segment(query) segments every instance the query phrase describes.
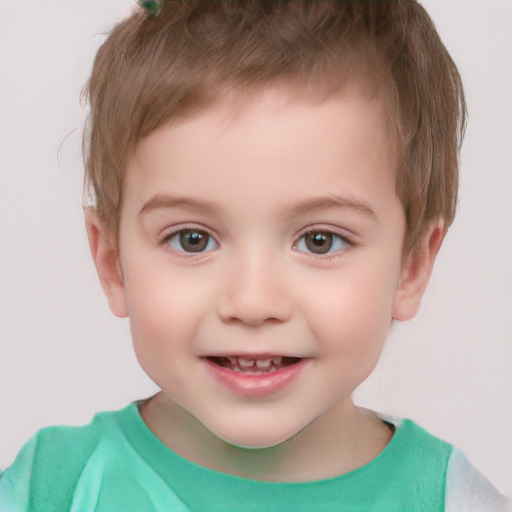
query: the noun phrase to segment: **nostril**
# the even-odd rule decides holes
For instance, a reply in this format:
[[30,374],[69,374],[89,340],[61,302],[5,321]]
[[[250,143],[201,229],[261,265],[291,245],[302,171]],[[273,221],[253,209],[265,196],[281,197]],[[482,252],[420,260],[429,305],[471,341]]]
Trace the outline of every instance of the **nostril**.
[[218,309],[219,315],[223,322],[231,324],[240,323],[249,326],[255,327],[271,323],[276,324],[285,322],[291,318],[291,305],[279,304],[274,304],[269,301],[265,303],[257,304],[246,300],[238,302],[232,301],[228,303],[221,304]]
[[225,287],[217,298],[217,312],[223,322],[231,324],[239,323],[254,327],[269,323],[280,323],[288,321],[292,317],[293,309],[293,301],[289,289],[285,286],[284,278],[279,278],[272,269],[262,268],[264,264],[260,263],[255,270],[248,265],[237,271],[231,269],[232,274],[227,277],[224,283]]

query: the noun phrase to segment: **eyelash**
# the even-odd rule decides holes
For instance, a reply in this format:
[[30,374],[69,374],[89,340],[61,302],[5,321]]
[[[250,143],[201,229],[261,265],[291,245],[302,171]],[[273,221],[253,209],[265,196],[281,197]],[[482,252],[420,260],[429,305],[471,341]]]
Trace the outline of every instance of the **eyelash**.
[[[352,237],[348,236],[346,233],[342,234],[331,229],[321,228],[308,228],[298,236],[292,246],[292,249],[301,252],[318,259],[326,260],[340,257],[348,248],[352,247],[356,244]],[[200,256],[213,250],[218,248],[220,244],[216,240],[214,236],[205,229],[185,226],[181,226],[165,234],[158,241],[159,245],[171,247],[170,242],[177,236],[185,232],[198,233],[205,235],[208,239],[206,248],[212,240],[216,247],[213,249],[197,251],[186,251],[181,245],[181,249],[175,249],[176,252],[182,253],[188,256]],[[330,236],[333,238],[331,245],[328,250],[329,252],[336,239],[343,244],[349,246],[335,251],[334,253],[316,253],[298,249],[299,244],[306,236],[313,234],[318,234]]]
[[[171,247],[171,241],[177,236],[185,232],[198,233],[202,234],[208,237],[207,246],[209,245],[211,241],[216,245],[215,249],[219,247],[219,243],[216,241],[215,237],[206,230],[202,228],[191,227],[187,226],[181,226],[169,232],[164,234],[158,241],[159,245],[163,246],[167,246]],[[181,253],[185,254],[189,256],[200,256],[206,253],[211,251],[211,249],[207,251],[204,250],[195,252],[193,251],[187,251],[182,247],[183,250],[175,249],[175,251]]]
[[[327,260],[338,258],[342,256],[348,249],[356,245],[356,243],[354,239],[345,233],[342,234],[331,229],[319,227],[320,228],[309,228],[301,233],[293,244],[292,248],[301,252],[303,252],[316,259]],[[328,235],[333,237],[333,239],[338,239],[343,244],[347,246],[332,253],[319,254],[309,251],[301,251],[297,248],[301,240],[305,239],[306,235],[315,234]]]

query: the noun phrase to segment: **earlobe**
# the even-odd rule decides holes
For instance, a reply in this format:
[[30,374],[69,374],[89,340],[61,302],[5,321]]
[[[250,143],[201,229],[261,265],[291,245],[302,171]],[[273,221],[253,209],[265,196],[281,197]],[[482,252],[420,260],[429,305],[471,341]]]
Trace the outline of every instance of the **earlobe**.
[[435,219],[430,225],[428,229],[422,238],[418,248],[409,254],[403,263],[399,281],[393,303],[392,317],[396,320],[408,320],[414,317],[417,313],[421,304],[421,301],[429,280],[436,257],[446,233],[444,219]]
[[92,208],[88,208],[85,213],[86,229],[91,253],[100,281],[101,285],[106,296],[112,313],[120,318],[124,318],[128,316],[128,310],[125,291],[124,282],[119,262],[119,255],[117,245],[114,240],[112,234],[108,232],[99,218],[96,210]]

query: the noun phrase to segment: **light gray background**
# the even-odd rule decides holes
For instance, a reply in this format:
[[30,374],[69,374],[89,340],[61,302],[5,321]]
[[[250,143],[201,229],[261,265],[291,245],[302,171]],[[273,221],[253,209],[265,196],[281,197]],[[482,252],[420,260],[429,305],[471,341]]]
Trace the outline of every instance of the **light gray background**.
[[[131,0],[5,0],[1,1],[1,121],[0,230],[1,252],[0,467],[5,468],[28,438],[40,427],[52,424],[78,424],[87,422],[97,410],[122,407],[132,400],[150,395],[156,388],[143,373],[132,354],[127,320],[115,319],[108,310],[89,257],[81,208],[81,182],[80,133],[84,115],[77,98],[89,71],[94,52],[102,40],[102,33],[131,10]],[[512,493],[512,121],[512,2],[508,0],[424,0],[463,76],[470,116],[462,159],[462,187],[459,213],[441,251],[420,315],[408,324],[395,324],[387,349],[376,372],[357,393],[359,403],[379,410],[413,418],[435,434],[459,446],[503,493]]]

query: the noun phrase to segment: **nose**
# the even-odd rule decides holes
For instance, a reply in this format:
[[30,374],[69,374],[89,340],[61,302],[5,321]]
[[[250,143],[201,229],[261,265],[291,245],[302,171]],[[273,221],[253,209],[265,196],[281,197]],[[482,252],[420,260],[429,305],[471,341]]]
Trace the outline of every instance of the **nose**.
[[223,280],[224,288],[219,298],[218,305],[218,313],[223,322],[239,322],[251,326],[257,326],[269,322],[286,322],[292,316],[292,302],[288,287],[285,282],[283,269],[268,257],[253,255],[249,257],[241,258],[231,262]]

